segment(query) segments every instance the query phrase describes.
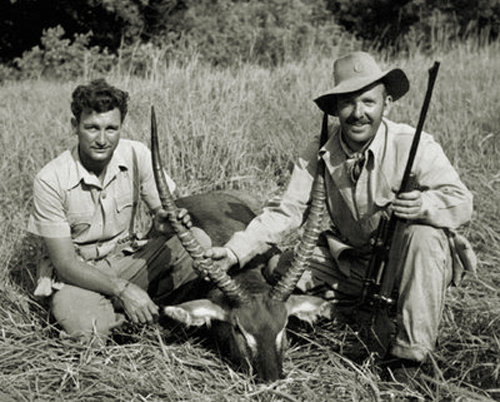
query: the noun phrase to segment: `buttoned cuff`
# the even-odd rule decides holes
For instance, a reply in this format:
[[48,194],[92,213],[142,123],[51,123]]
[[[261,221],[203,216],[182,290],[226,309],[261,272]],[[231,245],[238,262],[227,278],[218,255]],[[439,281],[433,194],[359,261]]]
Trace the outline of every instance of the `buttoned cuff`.
[[224,246],[224,247],[229,249],[234,255],[237,259],[241,268],[250,261],[255,255],[249,248],[248,241],[243,238],[240,233],[236,233]]

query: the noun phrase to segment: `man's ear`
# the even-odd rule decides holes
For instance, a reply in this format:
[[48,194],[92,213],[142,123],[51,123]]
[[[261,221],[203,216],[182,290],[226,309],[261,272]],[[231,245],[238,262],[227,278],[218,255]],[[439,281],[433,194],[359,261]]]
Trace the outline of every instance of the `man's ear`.
[[74,117],[72,117],[71,120],[71,124],[73,131],[74,134],[77,134],[78,126],[78,122],[76,118]]
[[392,96],[387,94],[384,100],[384,105],[383,116],[386,117],[389,113],[392,108],[393,100]]

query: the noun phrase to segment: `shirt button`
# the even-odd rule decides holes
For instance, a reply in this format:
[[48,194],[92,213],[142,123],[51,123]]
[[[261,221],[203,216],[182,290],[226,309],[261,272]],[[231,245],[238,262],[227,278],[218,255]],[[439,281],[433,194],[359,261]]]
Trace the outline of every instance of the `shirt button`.
[[102,199],[105,199],[107,197],[107,193],[104,191],[102,191],[101,196]]

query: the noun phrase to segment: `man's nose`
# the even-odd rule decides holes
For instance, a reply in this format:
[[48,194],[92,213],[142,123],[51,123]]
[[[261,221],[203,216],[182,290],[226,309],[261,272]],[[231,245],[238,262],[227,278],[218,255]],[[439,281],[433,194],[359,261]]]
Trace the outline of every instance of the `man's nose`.
[[354,117],[359,118],[363,116],[364,111],[362,103],[358,102],[357,101],[354,105],[353,114]]
[[100,145],[104,145],[106,143],[106,139],[105,130],[101,130],[99,133],[98,138],[97,136],[96,142]]

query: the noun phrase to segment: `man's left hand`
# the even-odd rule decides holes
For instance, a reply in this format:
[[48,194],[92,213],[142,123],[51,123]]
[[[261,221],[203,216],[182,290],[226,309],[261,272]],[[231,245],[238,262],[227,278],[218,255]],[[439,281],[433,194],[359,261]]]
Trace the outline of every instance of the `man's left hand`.
[[[228,248],[224,247],[212,247],[204,251],[203,257],[211,259],[218,267],[227,272],[232,266],[238,264],[238,259],[232,250]],[[204,280],[209,280],[209,276],[205,276]]]
[[144,324],[153,322],[155,318],[158,314],[159,308],[150,298],[146,291],[142,289],[138,286],[130,282],[129,282],[122,286],[122,289],[117,296],[123,304],[124,309],[131,322]]
[[[169,213],[163,209],[159,209],[156,213],[154,219],[154,227],[158,232],[163,234],[172,232],[172,228],[169,219]],[[192,227],[192,223],[191,218],[186,208],[179,208],[177,215],[177,220],[183,224],[188,229]]]
[[423,206],[423,201],[422,192],[418,190],[413,190],[413,191],[401,193],[395,198],[391,206],[392,210],[397,217],[401,219],[412,220],[417,220],[425,218],[425,210]]

